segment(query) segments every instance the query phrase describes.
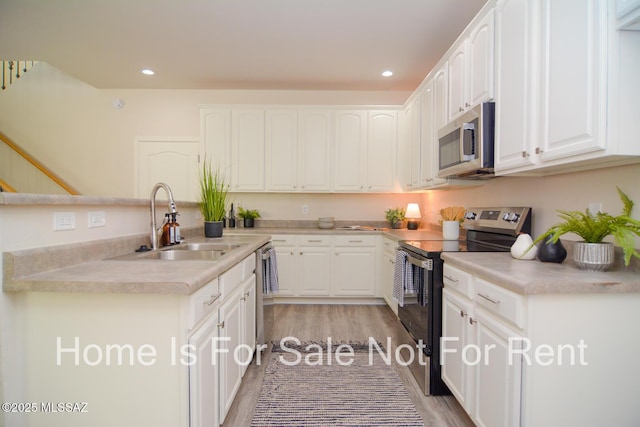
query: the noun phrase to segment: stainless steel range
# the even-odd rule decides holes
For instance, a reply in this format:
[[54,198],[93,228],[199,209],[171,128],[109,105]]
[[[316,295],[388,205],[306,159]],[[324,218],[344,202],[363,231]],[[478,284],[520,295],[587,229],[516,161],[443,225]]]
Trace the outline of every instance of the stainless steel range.
[[[515,241],[519,233],[531,233],[531,209],[527,207],[505,207],[501,208],[468,208],[463,225],[466,230],[466,239],[450,241],[442,240],[409,240],[401,241],[397,249],[396,282],[400,276],[408,283],[402,283],[399,291],[398,283],[394,284],[396,292],[402,292],[397,299],[399,303],[398,313],[399,319],[414,341],[407,344],[401,351],[404,360],[409,363],[409,367],[425,395],[436,395],[449,394],[449,391],[441,379],[440,352],[440,339],[442,332],[442,295],[443,283],[442,270],[443,262],[440,257],[441,252],[507,252]],[[420,348],[424,357],[416,357],[408,348]]]

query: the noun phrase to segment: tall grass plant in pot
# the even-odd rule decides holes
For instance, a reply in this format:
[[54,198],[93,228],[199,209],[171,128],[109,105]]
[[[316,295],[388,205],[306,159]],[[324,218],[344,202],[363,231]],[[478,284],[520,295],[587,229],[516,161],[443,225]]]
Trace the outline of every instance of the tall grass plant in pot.
[[225,176],[221,172],[219,167],[213,169],[210,161],[205,156],[199,178],[200,182],[200,190],[199,205],[205,224],[205,237],[221,237],[223,232],[223,222],[226,212],[229,185],[226,180]]

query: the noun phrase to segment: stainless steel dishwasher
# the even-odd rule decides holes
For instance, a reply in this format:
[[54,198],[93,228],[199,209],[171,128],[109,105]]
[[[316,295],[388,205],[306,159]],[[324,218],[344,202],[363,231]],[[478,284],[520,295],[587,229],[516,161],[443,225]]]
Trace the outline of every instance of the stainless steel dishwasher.
[[269,270],[277,267],[274,262],[270,262],[271,256],[274,249],[270,242],[256,249],[256,269],[255,267],[257,292],[256,305],[256,332],[257,344],[268,344],[271,338],[274,320],[274,299],[272,290],[270,289],[269,278],[269,274],[275,274]]

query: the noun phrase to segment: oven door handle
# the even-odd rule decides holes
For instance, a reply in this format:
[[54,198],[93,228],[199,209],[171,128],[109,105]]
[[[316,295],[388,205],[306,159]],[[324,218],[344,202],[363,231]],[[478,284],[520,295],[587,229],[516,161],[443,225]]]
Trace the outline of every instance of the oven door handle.
[[409,255],[408,254],[407,259],[411,264],[423,269],[428,270],[433,270],[433,260],[431,259],[420,260]]

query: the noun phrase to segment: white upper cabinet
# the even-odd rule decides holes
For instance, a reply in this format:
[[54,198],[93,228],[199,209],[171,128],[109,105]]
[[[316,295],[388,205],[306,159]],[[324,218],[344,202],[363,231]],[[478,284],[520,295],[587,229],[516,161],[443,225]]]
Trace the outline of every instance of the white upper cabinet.
[[533,2],[529,0],[502,0],[497,5],[495,14],[496,64],[496,100],[495,167],[496,171],[532,165],[531,148],[534,142],[532,124],[536,105],[533,101],[533,79],[535,75],[533,61]]
[[266,191],[296,191],[298,187],[297,165],[298,145],[298,111],[294,109],[273,110],[267,109],[266,115]]
[[363,110],[336,111],[335,118],[334,159],[334,189],[337,191],[359,192],[365,190],[366,180],[367,127],[367,112]]
[[381,192],[394,191],[396,176],[396,157],[398,133],[397,127],[398,117],[398,112],[394,110],[392,111],[369,111],[368,116],[367,153],[367,191]]
[[331,184],[330,176],[331,170],[331,110],[299,110],[298,173],[301,191],[329,191]]
[[484,15],[478,15],[478,21],[471,24],[466,35],[460,38],[448,59],[449,97],[448,118],[453,119],[479,103],[493,98],[494,78],[494,45],[493,10],[489,9]]
[[551,174],[640,162],[640,149],[634,128],[637,121],[636,106],[640,91],[637,75],[640,64],[640,31],[616,31],[613,2],[594,0],[499,0],[496,9],[496,151],[495,168],[497,174]]
[[540,124],[541,134],[540,161],[547,161],[606,148],[605,126],[606,104],[606,2],[595,0],[544,0],[541,11],[540,82],[542,113]]
[[340,192],[385,192],[394,190],[396,175],[395,163],[398,137],[398,112],[383,110],[336,110],[335,116],[334,159],[334,177],[333,190]]
[[220,167],[220,170],[227,174],[227,178],[230,179],[231,161],[231,110],[228,108],[212,108],[206,107],[201,109],[200,116],[201,129],[200,134],[205,153],[214,167]]
[[406,137],[408,140],[410,156],[409,155],[410,175],[410,183],[408,186],[409,189],[420,189],[422,184],[421,157],[421,124],[420,120],[421,110],[421,98],[418,93],[414,98],[410,100],[405,111],[408,130]]
[[232,116],[231,166],[232,170],[231,191],[264,191],[265,118],[265,113],[263,109],[232,109]]

